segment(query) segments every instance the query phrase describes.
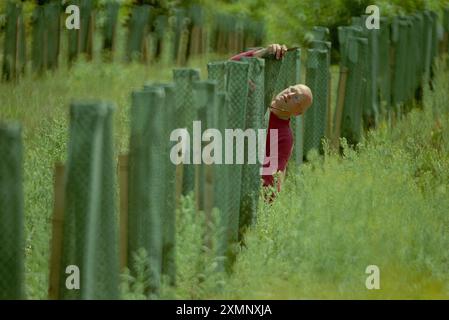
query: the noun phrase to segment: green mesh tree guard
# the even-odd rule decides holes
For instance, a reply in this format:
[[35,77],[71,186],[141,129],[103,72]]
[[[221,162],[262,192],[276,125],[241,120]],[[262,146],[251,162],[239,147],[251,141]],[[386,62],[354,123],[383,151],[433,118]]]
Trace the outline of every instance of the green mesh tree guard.
[[217,90],[220,91],[225,91],[226,89],[226,62],[222,61],[218,62],[212,62],[208,63],[207,67],[208,69],[208,79],[211,80],[215,80],[217,83]]
[[47,69],[56,69],[58,65],[60,38],[60,16],[61,8],[59,3],[53,3],[55,2],[42,5],[36,7],[33,13],[33,35],[32,52],[33,68],[34,72],[40,73]]
[[93,19],[94,15],[94,5],[93,1],[89,0],[75,0],[70,3],[73,5],[77,5],[80,10],[80,30],[75,29],[67,30],[68,34],[69,44],[68,43],[69,62],[71,62],[77,58],[79,54],[85,54],[91,58],[93,50],[93,35],[94,23]]
[[329,35],[330,33],[328,27],[316,26],[314,28],[313,26],[311,33],[314,40],[321,41],[325,41],[329,39]]
[[[213,193],[220,196],[214,198],[214,206],[220,210],[220,220],[218,224],[219,228],[219,235],[217,236],[219,240],[216,255],[222,259],[218,259],[217,271],[224,271],[226,253],[229,251],[228,246],[227,233],[229,222],[229,213],[231,209],[230,196],[232,187],[229,174],[230,166],[223,163],[221,164],[214,165],[214,180]],[[228,121],[228,110],[229,100],[226,92],[217,92],[217,104],[216,121],[218,125],[217,128],[222,134],[223,138],[225,135],[225,128],[229,128]]]
[[[258,161],[257,148],[251,149],[246,141],[245,146],[245,163],[242,169],[242,178],[241,189],[239,227],[239,240],[242,240],[244,232],[256,219],[257,207],[261,182],[260,173],[260,165]],[[254,142],[259,147],[257,139],[258,135],[258,130],[263,128],[264,98],[264,74],[265,60],[254,58],[243,58],[242,62],[248,62],[249,66],[249,79],[250,83],[248,95],[246,114],[246,120],[244,129],[252,129],[255,131]],[[254,157],[255,163],[250,164],[248,160]],[[265,144],[265,139],[261,143]]]
[[[228,165],[224,164],[224,156],[221,164],[214,164],[214,178],[213,193],[220,196],[214,197],[214,207],[218,208],[220,212],[220,218],[219,225],[220,229],[219,242],[217,250],[217,256],[223,258],[219,260],[217,270],[224,271],[224,259],[228,250],[227,234],[230,208],[231,204],[230,203],[230,178],[228,173],[230,168]],[[217,93],[216,100],[216,112],[214,112],[214,119],[213,123],[216,123],[216,127],[224,138],[225,136],[225,129],[230,127],[228,124],[228,106],[229,102],[228,97],[225,91],[226,87],[226,69],[227,71],[226,62],[214,62],[208,64],[208,79],[215,81],[217,90],[224,90]]]
[[423,55],[424,40],[423,36],[424,32],[424,18],[422,12],[414,13],[415,26],[415,30],[413,32],[415,36],[416,41],[413,41],[414,50],[416,50],[415,55],[415,84],[416,88],[421,87],[422,82],[422,78],[424,71],[424,53]]
[[368,53],[368,40],[364,38],[349,36],[346,41],[346,47],[344,51],[347,55],[343,57],[343,65],[348,68],[348,73],[342,118],[341,129],[341,136],[346,138],[350,144],[355,144],[359,142],[361,137],[362,119],[363,106],[366,82],[366,60]]
[[415,91],[417,87],[416,74],[417,64],[416,66],[417,60],[417,53],[419,52],[415,38],[417,33],[416,24],[415,20],[413,16],[408,16],[407,51],[409,52],[408,59],[408,71],[407,75],[409,80],[408,79],[407,94],[407,101],[412,101],[415,97]]
[[[229,102],[227,112],[228,129],[241,129],[245,127],[246,121],[246,114],[249,83],[249,62],[227,61],[227,93],[229,97]],[[236,145],[236,139],[233,137],[233,146],[232,151],[233,159],[232,164],[228,164],[229,183],[233,186],[229,190],[229,197],[230,205],[229,209],[227,237],[229,243],[235,243],[238,239],[240,208],[241,186],[242,172],[243,164],[236,164],[237,156],[237,149],[241,147]],[[229,155],[229,151],[225,151],[225,155]]]
[[148,255],[149,287],[147,292],[150,297],[159,293],[161,277],[162,261],[162,248],[163,244],[161,218],[166,208],[165,201],[165,183],[166,179],[164,175],[168,161],[166,157],[167,143],[164,139],[164,135],[167,115],[163,109],[165,91],[161,88],[153,87],[148,87],[142,92],[133,92],[132,97],[131,122],[131,134],[129,160],[128,231],[128,265],[133,273],[133,257],[137,250],[145,249]]
[[424,18],[424,37],[423,35],[424,43],[424,47],[423,45],[425,67],[424,68],[424,80],[425,82],[429,81],[431,72],[432,60],[432,35],[433,31],[432,24],[432,19],[431,15],[429,11],[425,11],[423,12]]
[[264,23],[262,22],[257,22],[256,34],[255,41],[255,46],[260,46],[265,42],[266,32],[266,28]]
[[393,24],[392,35],[392,41],[395,49],[394,64],[393,78],[392,89],[392,103],[397,109],[405,100],[406,87],[405,80],[407,64],[407,49],[406,45],[407,39],[407,22],[397,19],[396,18]]
[[[176,89],[176,108],[178,128],[187,128],[190,135],[192,135],[193,127],[193,122],[197,117],[197,110],[193,100],[193,91],[192,86],[194,81],[198,81],[200,77],[199,70],[195,69],[180,68],[173,70],[173,76]],[[192,148],[190,148],[190,164],[183,164],[183,194],[186,195],[190,192],[194,191],[195,181],[195,166],[192,164],[193,158]]]
[[[412,33],[412,24],[408,16],[403,16],[400,21],[404,23],[400,25],[404,34],[405,39],[404,46],[404,50],[407,54],[404,55],[405,60],[403,64],[404,64],[404,78],[402,79],[403,83],[403,92],[402,101],[405,103],[409,102],[413,97],[414,75],[414,53],[411,47],[414,40],[414,36]],[[403,106],[406,107],[406,105]]]
[[[201,122],[202,130],[204,133],[206,129],[210,129],[219,130],[219,124],[217,102],[217,82],[213,80],[208,80],[204,81],[198,81],[194,83],[194,101],[195,105],[198,109],[198,114],[197,119]],[[206,164],[203,162],[207,159],[203,158],[202,166],[199,166],[198,197],[200,210],[205,210],[207,219],[211,220],[211,211],[213,207],[218,208],[215,201],[222,195],[214,193],[212,184],[215,183],[214,175],[217,164]],[[207,142],[202,141],[201,151],[211,142],[205,141]],[[206,161],[209,163],[212,159]],[[223,131],[222,137],[224,137],[224,133]],[[220,162],[224,162],[222,158]]]
[[312,149],[316,149],[322,152],[321,139],[325,137],[327,120],[329,86],[329,51],[317,49],[308,49],[307,64],[306,83],[313,93],[314,96],[313,105],[306,111],[304,119],[305,126],[304,135],[304,154],[306,155]]
[[365,36],[368,40],[368,52],[366,73],[367,84],[365,97],[366,101],[364,105],[365,107],[363,111],[364,119],[364,127],[369,128],[377,126],[379,115],[378,89],[377,86],[377,73],[379,69],[379,55],[378,57],[379,50],[378,41],[379,31],[375,29],[371,29],[363,28]]
[[[434,11],[430,11],[432,33],[432,37],[431,44],[432,42],[431,51],[431,68],[433,68],[434,59],[437,57],[438,53],[439,40],[438,39],[438,14]],[[433,72],[433,69],[431,69],[431,72]]]
[[25,299],[24,272],[24,223],[23,200],[22,173],[22,148],[21,127],[17,124],[0,124],[0,204],[0,300],[11,299]]
[[332,43],[329,41],[313,40],[311,41],[310,42],[310,47],[313,49],[326,50],[330,50],[332,46]]
[[161,56],[164,37],[164,36],[168,29],[168,17],[164,15],[159,15],[155,17],[154,22],[154,36],[158,50],[157,51],[157,57]]
[[8,2],[6,9],[6,15],[5,35],[2,74],[3,79],[7,80],[16,79],[20,74],[24,72],[26,61],[25,29],[22,11],[22,5],[12,2]]
[[144,5],[142,6],[134,6],[132,10],[132,14],[129,21],[128,32],[126,56],[128,61],[137,59],[142,60],[144,59],[143,54],[144,42],[146,41],[146,37],[148,33],[148,29],[150,17],[150,13],[151,7],[148,5]]
[[170,135],[173,130],[177,129],[175,118],[176,117],[175,108],[175,84],[160,84],[159,86],[164,89],[165,97],[162,111],[165,118],[164,133],[162,137],[163,144],[165,145],[164,161],[166,162],[164,176],[165,177],[164,190],[163,209],[161,213],[162,231],[162,274],[169,276],[169,282],[172,286],[176,284],[176,273],[175,252],[176,248],[175,244],[176,236],[175,224],[176,220],[175,193],[176,168],[170,159],[170,150],[174,143],[170,141]]
[[112,53],[115,49],[116,45],[116,38],[118,18],[118,13],[120,8],[120,4],[117,1],[113,0],[105,3],[105,18],[103,28],[103,49]]
[[381,101],[385,104],[386,109],[389,110],[391,102],[390,77],[390,66],[391,62],[390,57],[390,21],[386,18],[381,18],[380,21],[379,46],[379,59],[378,80],[377,78]]
[[[60,298],[65,299],[119,299],[119,270],[117,228],[117,218],[115,194],[116,183],[115,179],[116,171],[112,128],[113,120],[113,108],[110,104],[102,102],[84,102],[82,103],[72,103],[70,110],[70,137],[68,147],[68,156],[65,175],[65,202],[63,236],[62,260],[60,274]],[[66,274],[66,268],[71,265],[79,267],[80,286],[79,290],[69,289],[66,285],[66,281],[70,275]]]
[[257,25],[255,22],[250,19],[245,19],[244,22],[244,47],[246,48],[250,48],[255,46],[255,27],[256,29]]
[[189,45],[190,49],[190,55],[199,54],[203,53],[204,49],[203,42],[204,42],[203,35],[204,17],[204,13],[203,8],[199,5],[192,5],[189,9],[188,13],[190,22],[190,41]]
[[189,10],[188,14],[192,24],[199,27],[202,27],[204,23],[204,13],[203,8],[199,5],[192,5],[189,9]]
[[366,91],[364,97],[363,122],[365,128],[375,127],[377,124],[379,116],[379,108],[377,80],[377,74],[379,70],[379,30],[366,28],[365,22],[368,17],[367,15],[363,15],[360,17],[352,17],[352,24],[361,30],[359,36],[366,38],[368,41],[368,54],[366,62],[366,78],[367,84],[365,89]]
[[[301,53],[300,49],[294,49],[287,52],[282,60],[276,60],[273,56],[265,58],[265,73],[264,77],[265,99],[265,110],[269,107],[273,98],[279,93],[290,86],[300,83],[300,57]],[[296,164],[301,164],[303,159],[303,116],[299,116],[291,119],[290,124],[294,138],[294,146],[292,154],[292,158]]]
[[186,28],[189,21],[188,17],[186,17],[186,10],[183,8],[175,8],[173,12],[174,12],[175,21],[174,28],[174,40],[173,53],[173,57],[177,57],[179,49],[181,38],[182,33],[185,28]]

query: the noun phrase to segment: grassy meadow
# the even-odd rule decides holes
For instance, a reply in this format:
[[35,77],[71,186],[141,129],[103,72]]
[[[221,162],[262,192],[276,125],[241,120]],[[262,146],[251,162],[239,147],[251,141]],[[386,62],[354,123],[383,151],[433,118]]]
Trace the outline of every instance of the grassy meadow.
[[[324,157],[310,152],[308,163],[300,167],[290,166],[284,190],[272,205],[260,203],[257,223],[248,231],[232,273],[226,274],[214,271],[218,261],[213,252],[205,247],[203,239],[206,228],[203,216],[195,211],[192,197],[185,197],[177,216],[177,252],[178,286],[174,289],[164,285],[161,298],[209,299],[220,298],[228,299],[397,298],[449,298],[449,158],[449,73],[441,69],[436,73],[434,91],[426,89],[423,103],[400,119],[384,120],[376,130],[369,132],[363,142],[354,150],[343,143],[343,156],[327,148]],[[130,93],[149,81],[171,81],[172,67],[146,66],[138,64],[107,64],[96,61],[91,63],[81,62],[70,69],[63,67],[38,79],[28,75],[17,83],[0,83],[0,120],[19,120],[23,126],[24,151],[24,179],[26,230],[26,293],[30,299],[47,299],[47,293],[53,195],[53,167],[55,162],[65,161],[68,135],[68,106],[73,99],[99,99],[111,101],[116,105],[115,120],[116,153],[125,153],[128,147]],[[123,274],[122,296],[131,299],[142,298],[146,280],[144,266],[141,275],[136,278]],[[380,269],[381,290],[366,290],[367,265],[377,265]],[[200,68],[202,77],[206,77],[206,62],[220,57],[208,56],[190,62],[190,66]],[[136,257],[136,264],[142,263],[144,257]]]

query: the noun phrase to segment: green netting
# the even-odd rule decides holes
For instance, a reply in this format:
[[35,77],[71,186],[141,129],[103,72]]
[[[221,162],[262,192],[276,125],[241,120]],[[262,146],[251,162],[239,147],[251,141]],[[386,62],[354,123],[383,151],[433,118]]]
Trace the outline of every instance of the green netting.
[[75,0],[71,1],[71,5],[77,5],[80,10],[80,30],[75,29],[67,30],[68,34],[69,43],[68,45],[69,61],[72,61],[77,58],[78,54],[87,54],[88,57],[92,57],[93,43],[93,35],[94,23],[93,19],[94,13],[94,3],[90,0]]
[[250,19],[245,19],[244,22],[244,47],[247,48],[255,47],[256,29],[258,26],[257,22],[255,22]]
[[174,28],[175,37],[174,35],[173,57],[177,57],[179,49],[181,38],[182,33],[185,28],[186,28],[189,21],[189,20],[186,16],[186,10],[182,8],[177,8],[175,9],[174,10],[174,15],[175,19]]
[[0,204],[0,300],[9,299],[25,299],[24,272],[24,223],[23,200],[22,173],[22,148],[21,127],[17,124],[0,124]]
[[[211,80],[207,80],[205,81],[198,81],[193,84],[193,88],[194,104],[197,109],[197,120],[201,122],[201,128],[203,132],[207,129],[213,128],[216,129],[218,125],[216,114],[217,110],[216,105],[216,82]],[[206,198],[206,188],[209,188],[211,181],[207,179],[213,178],[207,176],[208,172],[213,174],[214,166],[210,165],[204,163],[204,159],[202,159],[202,164],[198,168],[197,196],[199,201],[199,210],[205,210],[208,216],[212,213],[208,210],[212,209],[206,205],[209,203],[213,203],[214,199],[214,195],[210,194]],[[202,141],[201,144],[201,150],[204,150],[204,147],[210,143]],[[197,156],[201,157],[202,153]]]
[[363,28],[365,27],[365,24],[362,16],[353,16],[355,17],[351,17],[351,23],[353,26],[357,26]]
[[399,19],[395,19],[393,26],[393,30],[392,41],[395,49],[394,64],[393,76],[392,91],[392,103],[396,108],[405,101],[406,89],[406,85],[405,80],[407,69],[407,48],[406,44],[407,40],[407,22]]
[[364,105],[365,106],[363,114],[364,116],[364,124],[366,128],[376,127],[379,119],[379,107],[378,96],[377,79],[377,75],[379,68],[379,45],[378,43],[379,31],[375,29],[370,29],[364,28],[364,33],[368,41],[368,45],[367,68],[366,66],[367,75],[366,73],[367,84],[365,97],[366,101]]
[[[173,74],[174,82],[176,86],[176,109],[178,125],[178,128],[187,128],[189,134],[192,134],[193,126],[192,128],[193,122],[197,117],[197,110],[193,100],[193,92],[192,85],[194,81],[198,81],[200,77],[200,72],[196,69],[190,69],[183,68],[179,69],[174,69]],[[190,164],[183,164],[183,194],[187,195],[189,192],[194,191],[195,181],[195,166],[193,165],[192,148],[190,149]]]
[[[239,226],[239,240],[241,240],[245,229],[251,225],[256,220],[257,207],[261,182],[259,169],[260,165],[257,158],[257,148],[252,149],[250,148],[248,153],[248,144],[245,142],[245,163],[242,169],[242,175]],[[243,129],[255,129],[255,141],[257,141],[258,129],[262,129],[263,125],[264,101],[264,72],[265,60],[254,58],[243,58],[242,61],[249,63],[249,78],[250,84],[247,103],[246,114],[246,121]],[[256,163],[249,164],[250,157],[254,157]],[[261,142],[266,143],[265,140]]]
[[[119,270],[117,228],[117,218],[115,194],[116,186],[115,178],[116,170],[112,129],[113,117],[113,108],[110,104],[101,102],[85,102],[81,103],[72,103],[70,110],[70,137],[68,147],[68,157],[65,174],[65,201],[62,257],[60,275],[60,297],[64,299],[117,299],[119,295]],[[70,264],[79,267],[80,277],[80,290],[69,290],[66,286],[66,269]]]
[[[316,49],[328,51],[329,53],[331,52],[332,44],[330,41],[326,41],[314,40],[310,42],[310,46],[312,49]],[[330,67],[331,61],[331,56],[332,55],[328,54],[328,61]]]
[[414,94],[419,85],[420,63],[420,45],[422,42],[421,35],[422,35],[419,15],[416,14],[409,16],[410,25],[409,40],[410,60],[411,67],[410,74],[411,79],[410,80],[410,90],[411,98],[414,98]]
[[366,63],[366,73],[365,77],[367,82],[365,90],[364,99],[363,119],[364,127],[368,128],[376,126],[379,118],[378,83],[377,81],[379,69],[379,38],[380,34],[379,30],[366,28],[365,22],[368,17],[366,14],[359,17],[352,17],[352,25],[359,29],[358,34],[352,34],[354,35],[366,38],[368,41],[368,53]]
[[116,37],[118,18],[118,13],[120,8],[120,4],[117,1],[113,0],[111,1],[107,1],[105,5],[105,18],[103,28],[103,49],[113,52],[116,46]]
[[132,14],[130,18],[128,29],[127,45],[126,56],[128,60],[141,59],[141,61],[144,57],[144,51],[143,53],[144,44],[148,31],[151,7],[148,5],[141,6],[134,6],[132,10]]
[[407,36],[406,49],[408,53],[407,56],[406,81],[405,101],[409,101],[414,98],[416,79],[415,68],[416,70],[416,54],[418,51],[415,46],[414,42],[415,42],[414,26],[414,22],[412,17],[408,16],[407,19]]
[[160,56],[162,47],[163,46],[164,34],[167,32],[168,28],[168,17],[164,15],[159,15],[155,17],[154,22],[154,33],[155,39],[158,49],[158,56]]
[[189,9],[188,14],[190,22],[189,27],[190,34],[189,53],[191,55],[201,54],[204,50],[203,45],[203,31],[204,19],[203,8],[198,5],[192,5]]
[[[230,209],[230,178],[228,174],[230,167],[222,162],[222,164],[214,164],[214,176],[213,193],[220,196],[214,198],[214,207],[218,208],[220,212],[220,219],[219,224],[221,233],[218,235],[219,241],[217,252],[217,256],[221,257],[225,257],[228,247],[227,236],[228,220]],[[214,112],[214,121],[211,122],[216,124],[216,128],[221,132],[222,137],[225,137],[225,129],[230,127],[228,124],[228,106],[229,102],[227,94],[223,91],[226,89],[226,62],[215,62],[208,64],[208,79],[215,81],[217,85],[216,108],[216,112]],[[220,259],[217,270],[224,270],[224,260]],[[218,90],[223,90],[219,92]]]
[[345,42],[345,52],[348,55],[343,57],[343,65],[348,68],[348,74],[345,93],[341,127],[341,136],[346,138],[350,144],[354,144],[359,142],[361,137],[362,119],[363,105],[366,86],[366,63],[365,63],[368,53],[368,40],[364,38],[349,36]]
[[330,33],[328,27],[316,26],[314,28],[313,26],[311,33],[312,35],[314,40],[321,41],[325,41],[329,39],[329,35]]
[[362,31],[360,27],[354,26],[340,26],[342,27],[338,27],[338,36],[340,49],[341,61],[341,65],[345,67],[345,61],[347,58],[348,53],[347,52],[347,42],[349,37],[352,36],[362,36]]
[[201,6],[197,5],[192,5],[189,9],[189,10],[188,14],[192,24],[199,27],[202,27],[204,23],[204,14],[203,9]]
[[438,39],[438,14],[434,11],[430,11],[432,31],[432,37],[431,44],[432,42],[431,51],[431,68],[433,67],[434,59],[437,57],[438,53],[439,40]]
[[226,62],[222,61],[218,62],[212,62],[208,63],[207,67],[208,69],[208,79],[213,80],[217,81],[217,90],[220,91],[225,91],[226,89]]
[[386,109],[389,110],[391,101],[390,78],[390,62],[391,64],[390,55],[390,23],[387,18],[381,18],[380,21],[379,46],[379,58],[378,81],[378,85],[380,94],[380,98],[385,104]]
[[418,88],[421,86],[423,71],[424,73],[424,58],[423,51],[424,41],[423,37],[424,23],[424,19],[422,14],[423,13],[419,12],[413,15],[414,21],[414,27],[413,34],[415,35],[415,39],[412,44],[415,56],[415,87]]
[[332,46],[332,43],[328,41],[315,40],[311,40],[313,41],[310,41],[310,47],[313,49],[326,50],[330,50]]
[[[229,97],[229,102],[227,110],[227,121],[228,129],[241,129],[245,127],[249,82],[249,62],[227,61],[227,93]],[[236,164],[237,156],[237,149],[241,147],[236,145],[236,139],[233,137],[233,146],[232,153],[233,157],[232,164],[228,164],[229,183],[234,187],[229,189],[229,198],[230,204],[229,208],[227,238],[229,243],[235,243],[238,239],[240,207],[241,183],[243,164]],[[230,150],[226,151],[225,147],[225,155],[228,155]],[[229,140],[225,145],[230,142]],[[226,142],[226,133],[225,140]]]
[[60,4],[56,3],[48,3],[48,4],[37,6],[34,11],[32,20],[33,26],[33,37],[32,50],[33,70],[38,73],[39,73],[47,69],[53,69],[57,68],[58,64],[60,37]]
[[167,114],[163,111],[165,91],[161,87],[146,87],[143,92],[133,92],[132,97],[131,122],[131,134],[129,160],[128,231],[128,265],[133,271],[133,255],[140,249],[145,249],[148,255],[149,281],[148,295],[158,294],[160,286],[162,263],[162,248],[163,244],[161,218],[166,209],[165,198],[165,187],[166,176],[164,175],[168,161],[166,154],[168,141],[164,140],[165,129]]
[[432,35],[433,31],[432,24],[432,20],[430,12],[426,11],[423,12],[424,16],[424,36],[423,34],[424,44],[423,48],[424,54],[423,52],[424,58],[424,77],[425,81],[428,81],[430,76],[432,60]]
[[6,15],[5,35],[2,74],[3,79],[8,80],[17,78],[24,70],[26,62],[25,28],[22,11],[22,5],[11,2],[8,2],[6,9]]
[[[264,100],[265,110],[269,107],[272,100],[278,93],[290,86],[300,83],[300,49],[294,49],[287,52],[282,60],[276,60],[273,56],[265,58],[265,71],[264,80],[265,96]],[[294,146],[292,154],[292,158],[296,164],[301,164],[303,159],[303,116],[299,116],[294,118],[291,118],[290,123],[294,138]]]
[[307,57],[307,64],[306,83],[313,93],[314,96],[313,105],[306,111],[304,119],[305,126],[304,135],[304,154],[306,155],[312,149],[316,149],[321,151],[321,139],[325,136],[326,132],[328,104],[329,102],[328,96],[329,92],[329,79],[330,75],[329,70],[329,50],[309,49]]
[[161,86],[165,92],[165,99],[162,112],[164,113],[165,119],[164,132],[162,140],[166,148],[164,155],[164,160],[166,163],[164,175],[165,177],[164,190],[164,207],[161,218],[163,235],[162,236],[162,273],[168,276],[171,285],[175,285],[176,281],[175,246],[175,232],[176,210],[175,206],[176,202],[175,195],[176,168],[170,159],[170,151],[174,142],[170,142],[170,133],[177,128],[175,119],[176,115],[175,110],[175,88],[174,84],[162,84]]

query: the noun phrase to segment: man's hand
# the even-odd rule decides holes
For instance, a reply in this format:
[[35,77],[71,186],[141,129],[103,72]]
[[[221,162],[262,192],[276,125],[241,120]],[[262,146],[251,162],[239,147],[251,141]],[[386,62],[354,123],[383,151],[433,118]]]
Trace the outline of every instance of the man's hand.
[[259,57],[263,57],[271,54],[275,56],[276,59],[282,59],[287,51],[287,47],[285,45],[275,44],[271,44],[266,48],[262,49],[255,54],[255,55]]

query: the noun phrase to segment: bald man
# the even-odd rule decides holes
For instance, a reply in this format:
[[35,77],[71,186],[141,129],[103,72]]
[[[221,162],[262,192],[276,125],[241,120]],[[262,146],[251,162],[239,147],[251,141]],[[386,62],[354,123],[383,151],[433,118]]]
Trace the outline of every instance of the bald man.
[[[296,84],[285,89],[276,95],[271,102],[269,107],[270,112],[266,144],[266,150],[262,178],[264,187],[274,187],[274,176],[277,172],[279,176],[276,187],[278,193],[281,189],[281,185],[285,176],[285,170],[293,149],[293,134],[290,127],[290,118],[296,116],[303,114],[312,104],[313,100],[313,96],[310,88],[302,84]],[[286,45],[273,44],[265,48],[259,48],[241,53],[231,58],[231,60],[239,60],[243,57],[255,57],[262,58],[272,54],[277,59],[282,59],[287,51]],[[271,130],[277,130],[277,141],[270,141],[271,134]],[[273,145],[276,146],[278,147],[271,150]],[[269,197],[270,202],[273,197]]]

